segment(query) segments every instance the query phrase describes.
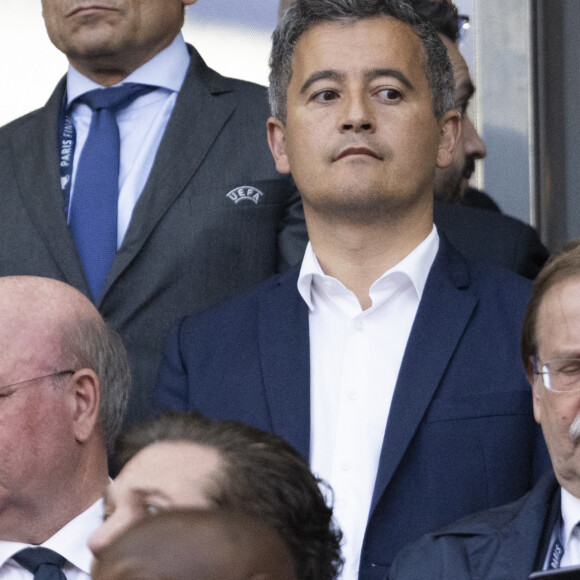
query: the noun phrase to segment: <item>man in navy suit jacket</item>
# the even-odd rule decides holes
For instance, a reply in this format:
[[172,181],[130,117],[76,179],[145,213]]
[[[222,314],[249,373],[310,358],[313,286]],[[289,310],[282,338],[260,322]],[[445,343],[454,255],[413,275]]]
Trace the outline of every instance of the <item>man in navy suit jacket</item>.
[[270,280],[251,293],[211,312],[183,321],[171,334],[159,375],[158,406],[163,409],[197,409],[213,418],[234,418],[280,434],[308,458],[312,469],[334,487],[335,513],[345,537],[343,579],[384,579],[397,550],[420,534],[470,512],[517,498],[529,489],[546,451],[537,442],[529,391],[518,355],[520,327],[530,283],[509,272],[468,264],[433,227],[433,183],[435,168],[449,165],[458,135],[459,115],[453,108],[453,75],[446,51],[436,32],[400,0],[297,0],[285,13],[274,36],[270,93],[273,116],[268,123],[269,143],[279,172],[292,174],[301,192],[310,240],[302,265]]

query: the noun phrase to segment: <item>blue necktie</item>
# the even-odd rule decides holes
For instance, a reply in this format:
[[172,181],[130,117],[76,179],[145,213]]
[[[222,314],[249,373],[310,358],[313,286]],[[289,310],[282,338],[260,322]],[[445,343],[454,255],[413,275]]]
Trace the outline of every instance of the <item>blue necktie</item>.
[[86,104],[93,110],[88,137],[79,158],[70,210],[69,225],[80,256],[93,298],[97,300],[101,294],[103,284],[117,250],[117,224],[119,188],[120,142],[116,113],[129,105],[140,96],[156,89],[158,87],[130,83],[117,87],[92,90],[75,100]]
[[34,580],[66,580],[66,577],[62,571],[62,567],[66,564],[66,559],[50,549],[39,547],[41,548],[28,548],[19,552],[12,557],[19,564],[30,572],[34,574]]

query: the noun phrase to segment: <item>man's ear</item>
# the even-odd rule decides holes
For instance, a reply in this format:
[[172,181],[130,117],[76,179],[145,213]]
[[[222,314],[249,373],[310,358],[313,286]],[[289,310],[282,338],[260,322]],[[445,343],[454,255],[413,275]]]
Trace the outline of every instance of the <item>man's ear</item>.
[[285,125],[280,120],[274,117],[270,117],[267,121],[267,132],[268,142],[270,149],[275,161],[276,168],[279,173],[286,174],[290,174],[290,167],[286,151]]
[[454,150],[459,140],[461,132],[461,117],[457,110],[452,109],[446,112],[444,116],[438,121],[440,128],[440,139],[437,160],[437,167],[442,168],[449,166],[452,162]]
[[80,443],[87,441],[94,431],[98,421],[100,401],[100,382],[96,374],[92,369],[84,368],[75,372],[71,379],[71,384],[70,389],[72,405],[72,414],[74,427],[75,439]]

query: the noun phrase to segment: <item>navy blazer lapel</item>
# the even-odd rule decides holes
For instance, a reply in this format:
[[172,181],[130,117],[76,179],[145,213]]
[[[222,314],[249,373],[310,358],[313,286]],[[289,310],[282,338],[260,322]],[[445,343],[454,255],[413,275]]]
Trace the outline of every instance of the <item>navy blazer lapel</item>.
[[522,510],[514,519],[510,527],[499,532],[496,539],[497,543],[497,551],[481,550],[469,555],[474,570],[488,571],[492,569],[498,573],[495,577],[508,579],[519,578],[523,576],[522,571],[527,576],[532,570],[541,570],[547,553],[548,546],[543,544],[545,539],[549,544],[552,532],[560,513],[560,488],[553,474],[549,473],[544,476],[529,494]]
[[440,248],[430,272],[409,338],[398,377],[390,410],[380,458],[371,507],[372,512],[402,459],[430,403],[448,364],[477,303],[477,298],[468,291],[469,279],[465,261],[441,235]]
[[[44,108],[30,114],[30,122],[24,120],[12,139],[12,152],[15,161],[13,165],[20,194],[29,216],[62,273],[64,280],[90,296],[84,273],[75,245],[69,232],[65,216],[62,192],[60,182],[58,148],[58,121],[66,85],[63,77]],[[27,160],[27,164],[20,161]]]
[[158,151],[147,183],[135,207],[132,218],[123,243],[116,256],[106,281],[101,301],[114,281],[143,247],[152,231],[168,209],[182,192],[198,169],[212,144],[235,109],[235,105],[232,99],[217,99],[216,95],[231,92],[229,81],[208,68],[199,54],[190,45],[191,61],[190,66]]
[[263,371],[263,377],[268,405],[270,409],[274,432],[288,441],[308,460],[310,444],[310,358],[308,309],[297,289],[298,265],[281,276],[262,293],[259,308],[259,348]]

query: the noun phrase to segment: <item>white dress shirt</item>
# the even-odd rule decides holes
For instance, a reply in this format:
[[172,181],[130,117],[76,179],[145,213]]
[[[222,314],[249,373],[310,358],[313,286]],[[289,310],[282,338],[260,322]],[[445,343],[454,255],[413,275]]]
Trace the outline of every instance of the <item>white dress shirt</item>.
[[[89,508],[80,514],[40,546],[53,550],[68,560],[63,570],[68,580],[90,580],[90,572],[92,560],[92,554],[88,547],[88,539],[101,524],[103,520],[103,502],[101,498]],[[29,580],[33,579],[33,574],[28,571],[11,558],[14,554],[25,548],[34,547],[28,544],[6,541],[0,541],[0,580]]]
[[[157,151],[187,72],[190,61],[190,57],[183,36],[179,33],[173,43],[132,73],[122,83],[138,83],[157,86],[159,89],[137,98],[134,102],[117,114],[121,146],[120,158],[117,245],[119,249],[125,235],[135,206],[148,179]],[[74,203],[74,186],[79,157],[88,135],[92,115],[92,111],[88,105],[80,103],[72,106],[72,118],[77,138],[73,164],[71,199],[69,203]],[[94,89],[103,88],[70,66],[67,75],[67,100],[68,104],[81,95]]]
[[359,562],[390,405],[406,345],[429,272],[439,247],[439,238],[435,226],[428,237],[403,260],[373,283],[370,289],[371,307],[363,311],[355,295],[338,280],[323,273],[310,244],[307,248],[298,280],[298,289],[309,308],[311,425],[310,457],[312,471],[331,485],[334,492],[335,517],[343,532],[343,554],[345,561],[342,580],[352,580],[358,577]]
[[577,525],[580,521],[580,499],[576,497],[563,488],[561,488],[561,514],[562,518],[561,523],[561,535],[560,540],[564,548],[564,552],[560,563],[560,567],[580,565],[580,530]]

